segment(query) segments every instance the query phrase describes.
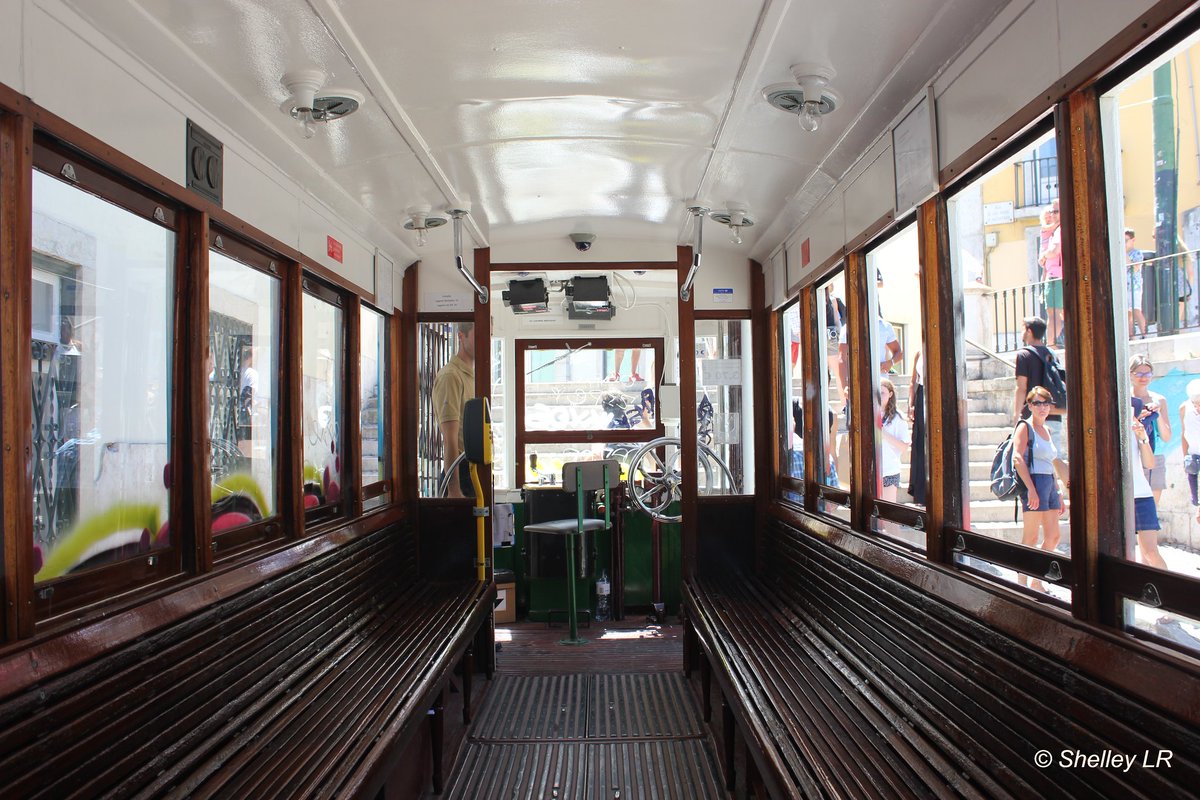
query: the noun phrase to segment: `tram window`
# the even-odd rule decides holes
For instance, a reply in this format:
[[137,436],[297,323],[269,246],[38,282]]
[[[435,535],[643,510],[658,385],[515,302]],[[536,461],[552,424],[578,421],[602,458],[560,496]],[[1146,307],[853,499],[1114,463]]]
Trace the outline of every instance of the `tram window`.
[[827,458],[822,459],[824,468],[820,477],[821,484],[843,490],[849,490],[851,479],[848,427],[849,423],[849,350],[846,327],[845,274],[840,267],[835,274],[817,286],[816,306],[818,317],[818,329],[822,336],[822,346],[818,349],[821,366],[820,381],[822,404],[829,427],[821,426],[821,447]]
[[[460,420],[462,407],[465,401],[474,397],[474,327],[468,316],[457,322],[423,322],[418,325],[417,377],[418,383],[418,441],[417,454],[420,497],[464,496],[462,487],[469,486],[469,474],[464,464],[443,482],[444,473],[458,458],[462,451]],[[444,442],[443,429],[454,432],[452,441]]]
[[[754,490],[753,479],[753,363],[751,359],[751,328],[749,320],[700,320],[695,323],[697,361],[697,426],[699,444],[708,450],[701,450],[701,457],[713,462],[719,480],[715,490],[722,494],[752,494]],[[718,460],[729,470],[721,469]]]
[[[804,395],[803,380],[802,337],[799,302],[794,301],[779,312],[779,351],[782,357],[781,374],[781,384],[784,388],[779,418],[783,421],[780,433],[780,476],[802,482],[805,478],[804,457],[803,399]],[[783,499],[802,504],[803,498],[796,485],[784,487]]]
[[[924,506],[927,481],[925,419],[922,350],[922,314],[917,226],[911,223],[866,254],[867,275],[874,277],[876,320],[870,328],[873,360],[879,368],[871,373],[875,383],[876,471],[879,484],[874,495],[878,500],[920,508]],[[900,523],[912,520],[909,514],[882,505],[875,520],[875,530],[924,548],[924,533]]]
[[596,338],[579,340],[515,340],[513,361],[520,379],[515,386],[515,427],[517,439],[512,458],[524,483],[539,481],[557,462],[540,459],[531,467],[530,456],[556,453],[559,446],[582,458],[599,458],[622,442],[645,442],[664,435],[658,400],[663,340]]
[[506,434],[507,404],[504,370],[506,365],[505,348],[506,343],[503,337],[493,337],[491,341],[492,347],[491,363],[492,367],[492,386],[489,407],[492,424],[492,468],[493,484],[495,488],[513,488],[510,479],[508,442]]
[[[1054,388],[1048,360],[1071,372],[1065,357],[1065,340],[1074,333],[1064,313],[1063,275],[1072,276],[1072,265],[1063,262],[1061,242],[1066,233],[1059,225],[1059,193],[1056,140],[1052,131],[1028,140],[990,171],[961,189],[948,202],[950,257],[962,288],[963,317],[961,378],[966,394],[968,446],[963,467],[969,472],[970,497],[964,508],[964,527],[973,532],[1044,551],[1056,559],[1070,556],[1067,514],[1069,503],[1064,472],[1069,458],[1065,417],[1055,404],[1045,405],[1040,393],[1029,406],[1029,392],[1039,385],[1045,392]],[[1018,421],[1031,419],[1036,432],[1032,473],[1038,476],[1038,509],[1023,510],[1021,501],[995,499],[990,490],[990,467],[998,445],[1016,429]],[[1071,593],[1065,587],[978,561],[979,568],[1002,579],[1066,601]]]
[[[342,413],[341,387],[344,382],[343,343],[343,311],[330,301],[337,297],[308,278],[302,302],[302,385],[303,459],[302,486],[306,515],[320,509],[334,513],[341,503],[343,482],[341,425]],[[322,297],[315,296],[312,291],[321,291]]]
[[279,434],[279,359],[280,279],[217,250],[209,250],[209,290],[208,395],[211,479],[213,486],[212,530],[227,540],[229,532],[278,514],[277,465]]
[[598,347],[587,341],[553,344],[529,343],[520,350],[524,356],[522,371],[524,386],[524,431],[601,431],[613,429],[651,429],[657,426],[658,360],[654,345],[649,342],[631,341],[622,347]]
[[[33,174],[31,367],[32,379],[33,570],[35,582],[52,581],[115,562],[148,564],[145,553],[175,546],[168,523],[171,416],[172,313],[176,235],[172,230],[36,169]],[[124,592],[129,586],[106,586],[102,591]]]
[[387,466],[388,399],[387,387],[387,317],[364,305],[361,309],[360,338],[360,413],[359,418],[362,454],[362,483],[365,509],[389,503],[389,476]]
[[[1108,209],[1114,297],[1118,305],[1117,362],[1124,380],[1118,391],[1127,414],[1117,434],[1129,445],[1124,485],[1126,513],[1123,554],[1127,560],[1195,577],[1200,560],[1195,554],[1197,524],[1200,520],[1195,471],[1200,471],[1200,372],[1190,354],[1200,347],[1200,285],[1197,281],[1197,257],[1200,252],[1200,189],[1196,164],[1186,156],[1180,143],[1193,141],[1198,129],[1187,88],[1194,80],[1193,64],[1200,58],[1200,35],[1195,35],[1100,96],[1107,173],[1110,177]],[[1200,649],[1200,623],[1184,617],[1139,603],[1126,602],[1125,624]]]

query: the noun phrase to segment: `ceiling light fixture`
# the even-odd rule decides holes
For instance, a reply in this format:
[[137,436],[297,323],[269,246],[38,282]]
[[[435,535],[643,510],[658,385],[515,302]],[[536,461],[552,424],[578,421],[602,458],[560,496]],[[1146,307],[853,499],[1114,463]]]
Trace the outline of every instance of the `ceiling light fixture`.
[[754,220],[750,217],[745,204],[729,202],[727,211],[712,211],[709,216],[716,221],[728,226],[730,230],[730,241],[736,245],[740,245],[744,242],[741,233],[743,228],[754,226]]
[[797,115],[800,127],[805,131],[814,132],[819,128],[821,117],[834,111],[840,101],[840,97],[828,84],[837,75],[832,68],[809,63],[798,63],[790,68],[795,82],[773,84],[762,89],[764,99],[775,108]]
[[280,81],[291,95],[279,107],[295,121],[301,136],[308,140],[315,135],[317,123],[326,123],[349,116],[361,107],[363,96],[351,90],[343,89],[321,89],[327,77],[321,69],[308,68],[288,71]]
[[427,234],[428,230],[445,225],[448,221],[447,217],[431,214],[430,206],[412,206],[405,211],[410,217],[404,224],[404,229],[416,232],[416,245],[421,248],[428,244]]

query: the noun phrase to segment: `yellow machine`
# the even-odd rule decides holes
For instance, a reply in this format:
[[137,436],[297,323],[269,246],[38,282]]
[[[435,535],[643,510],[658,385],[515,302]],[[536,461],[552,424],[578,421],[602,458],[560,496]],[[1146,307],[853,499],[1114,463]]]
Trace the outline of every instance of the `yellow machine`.
[[488,581],[487,569],[490,562],[488,544],[486,540],[485,519],[489,513],[489,507],[484,498],[479,473],[479,466],[489,467],[492,463],[492,446],[490,408],[486,398],[477,398],[465,402],[463,416],[464,454],[468,462],[472,485],[474,489],[475,505],[473,511],[476,520],[477,536],[476,565],[477,577],[480,582]]

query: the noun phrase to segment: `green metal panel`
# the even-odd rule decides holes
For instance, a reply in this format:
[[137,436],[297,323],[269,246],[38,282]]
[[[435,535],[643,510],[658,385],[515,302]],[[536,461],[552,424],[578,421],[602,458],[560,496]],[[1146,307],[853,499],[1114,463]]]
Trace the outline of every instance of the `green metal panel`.
[[[652,521],[646,514],[639,512],[626,512],[624,516],[625,546],[624,560],[625,578],[624,585],[626,609],[643,607],[648,609],[651,604],[653,584]],[[661,572],[663,600],[667,605],[667,613],[676,613],[681,595],[681,576],[682,572],[680,526],[676,524],[662,524],[660,528],[662,567]],[[678,514],[678,504],[672,504],[667,513]]]

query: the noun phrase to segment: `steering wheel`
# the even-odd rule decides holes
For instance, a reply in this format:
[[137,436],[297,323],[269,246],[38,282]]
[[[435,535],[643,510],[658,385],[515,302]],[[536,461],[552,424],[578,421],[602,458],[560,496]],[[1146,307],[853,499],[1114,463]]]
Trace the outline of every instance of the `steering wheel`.
[[[682,472],[679,466],[682,449],[681,439],[672,437],[662,437],[646,443],[630,457],[628,475],[629,493],[636,507],[659,522],[678,523],[682,516],[667,514],[666,510],[672,502],[681,499]],[[698,489],[700,494],[714,494],[723,489],[738,492],[737,482],[728,467],[716,453],[706,445],[698,442],[698,475],[701,479]],[[718,481],[723,475],[724,487]]]

